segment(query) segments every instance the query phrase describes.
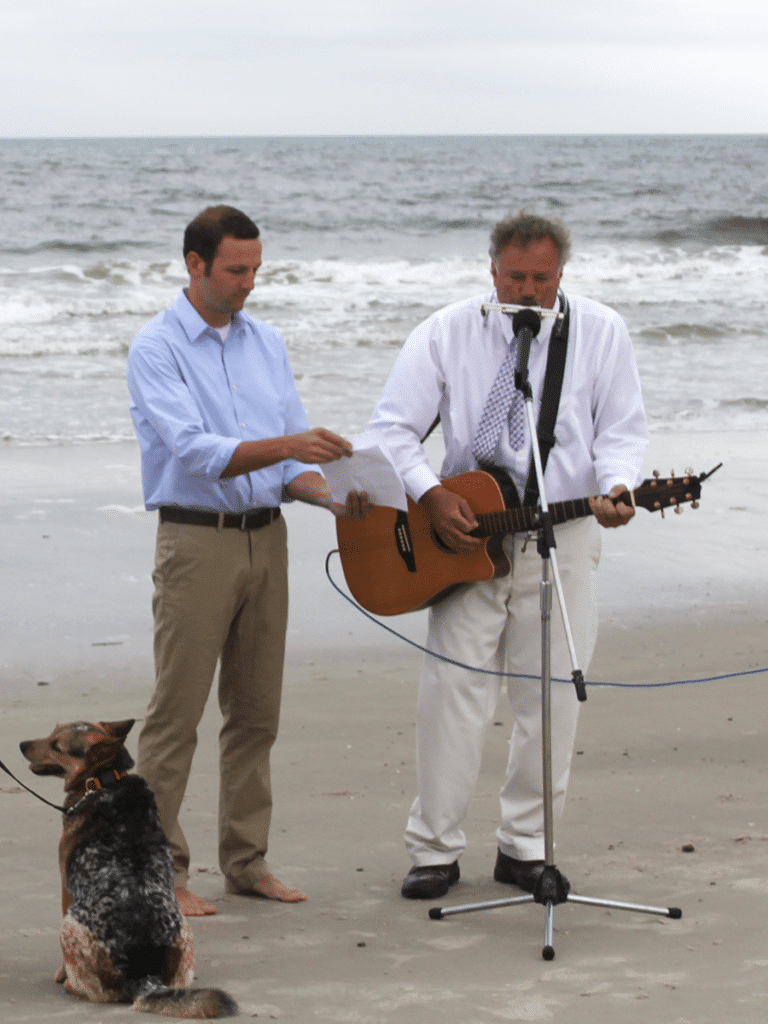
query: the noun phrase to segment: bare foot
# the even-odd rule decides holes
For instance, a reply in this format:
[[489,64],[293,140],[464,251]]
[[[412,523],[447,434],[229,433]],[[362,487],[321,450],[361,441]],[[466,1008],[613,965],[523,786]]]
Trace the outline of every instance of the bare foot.
[[207,902],[200,897],[193,894],[183,887],[176,887],[175,894],[181,911],[184,916],[201,916],[217,914],[217,907]]
[[254,886],[254,891],[265,898],[287,902],[299,902],[307,899],[307,894],[296,888],[288,887],[273,876],[267,875],[258,881]]

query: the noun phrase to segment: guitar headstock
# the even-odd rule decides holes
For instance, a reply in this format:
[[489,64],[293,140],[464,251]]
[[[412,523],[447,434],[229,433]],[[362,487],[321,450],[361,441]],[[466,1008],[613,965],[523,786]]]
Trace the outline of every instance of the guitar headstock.
[[[669,477],[663,478],[659,472],[655,471],[652,479],[648,478],[633,492],[635,504],[651,511],[661,511],[662,517],[666,507],[673,507],[678,514],[682,512],[681,505],[690,502],[693,509],[698,507],[701,490],[701,483],[714,473],[723,464],[721,463],[708,473],[695,475],[692,470],[686,470],[686,476],[676,477],[673,470]],[[617,500],[623,500],[621,495]]]

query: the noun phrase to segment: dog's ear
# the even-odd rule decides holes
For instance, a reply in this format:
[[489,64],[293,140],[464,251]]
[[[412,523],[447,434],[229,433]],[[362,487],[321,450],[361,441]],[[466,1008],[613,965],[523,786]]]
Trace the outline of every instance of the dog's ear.
[[122,739],[128,734],[135,723],[135,719],[128,719],[114,722],[100,722],[99,725],[109,735],[113,737]]
[[108,737],[104,739],[100,739],[89,747],[81,769],[65,786],[65,790],[75,789],[89,777],[97,775],[102,771],[112,768],[127,770],[133,766],[133,760],[124,746],[122,737]]
[[[133,758],[125,748],[124,740],[136,720],[131,719],[115,722],[99,722],[93,729],[88,738],[91,744],[87,749],[81,770],[65,783],[65,792],[77,789],[87,778],[107,769],[129,770],[134,764]],[[103,738],[97,734],[100,732],[104,734]]]

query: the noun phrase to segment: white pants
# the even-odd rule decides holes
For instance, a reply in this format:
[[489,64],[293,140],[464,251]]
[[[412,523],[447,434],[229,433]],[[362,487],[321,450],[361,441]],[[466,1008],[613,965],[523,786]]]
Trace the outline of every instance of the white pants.
[[[496,835],[501,851],[520,860],[544,860],[544,827],[542,771],[540,558],[534,538],[523,552],[524,535],[505,537],[505,552],[513,562],[512,572],[504,577],[460,588],[430,610],[427,649],[478,668],[535,675],[536,679],[508,679],[507,690],[514,719],[506,781],[500,793],[501,823]],[[412,807],[405,836],[407,850],[416,866],[452,863],[463,853],[466,843],[462,825],[478,778],[485,735],[494,715],[503,681],[500,677],[463,670],[426,655],[420,684],[417,717],[417,797]],[[556,527],[556,557],[579,666],[585,674],[594,650],[597,628],[596,575],[601,546],[600,529],[593,517]],[[553,812],[558,817],[564,805],[578,716],[578,703],[571,679],[572,667],[551,571],[552,590],[551,645],[551,674],[570,681],[551,685]]]

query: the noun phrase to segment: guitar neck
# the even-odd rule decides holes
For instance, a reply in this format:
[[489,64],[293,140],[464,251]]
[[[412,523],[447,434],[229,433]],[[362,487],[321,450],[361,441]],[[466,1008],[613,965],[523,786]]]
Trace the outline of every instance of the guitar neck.
[[[473,535],[480,537],[489,537],[513,533],[537,530],[540,525],[541,508],[537,507],[520,507],[475,515],[480,525]],[[593,514],[587,497],[552,503],[549,508],[553,524],[557,525]]]

